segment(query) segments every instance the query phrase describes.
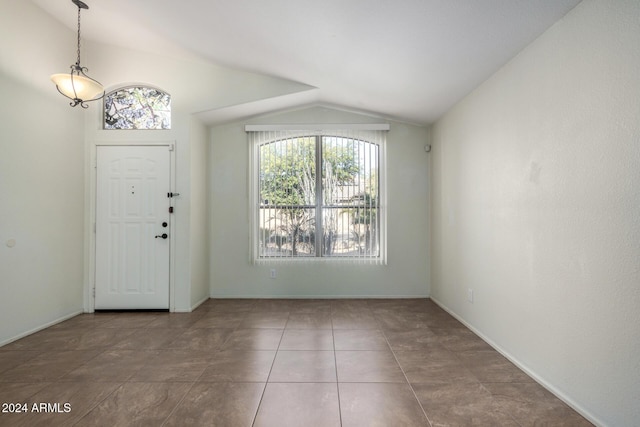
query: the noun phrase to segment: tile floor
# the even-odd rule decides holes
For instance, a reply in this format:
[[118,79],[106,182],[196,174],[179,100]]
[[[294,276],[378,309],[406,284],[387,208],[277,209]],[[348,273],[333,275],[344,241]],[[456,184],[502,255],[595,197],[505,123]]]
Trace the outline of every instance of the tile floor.
[[81,315],[0,348],[0,403],[26,405],[29,413],[0,413],[0,426],[58,425],[63,426],[306,426],[587,426],[591,424],[536,383],[430,300],[210,300],[191,313],[103,313]]

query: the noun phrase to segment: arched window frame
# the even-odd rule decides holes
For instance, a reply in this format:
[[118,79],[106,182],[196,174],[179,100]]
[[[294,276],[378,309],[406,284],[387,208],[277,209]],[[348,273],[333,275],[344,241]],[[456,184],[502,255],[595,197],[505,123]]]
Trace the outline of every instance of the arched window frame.
[[[103,129],[108,130],[171,130],[171,95],[159,88],[147,85],[130,85],[114,89],[105,95],[103,105]],[[122,96],[125,102],[117,106],[114,97]],[[135,101],[139,102],[135,108],[131,108]]]
[[[252,262],[257,263],[308,260],[327,260],[356,263],[386,264],[386,204],[385,149],[386,135],[389,125],[323,125],[321,130],[293,125],[245,125],[251,147],[250,190],[252,228]],[[348,140],[376,148],[378,165],[377,178],[378,192],[375,199],[368,198],[362,199],[365,206],[360,206],[355,197],[349,198],[346,204],[331,202],[327,205],[326,193],[320,188],[325,185],[316,180],[315,203],[311,199],[300,205],[275,204],[270,201],[263,200],[261,180],[265,174],[260,165],[263,159],[262,149],[274,144],[288,141],[314,139],[316,150],[315,165],[322,165],[322,141],[333,138]],[[369,213],[369,220],[376,220],[376,234],[374,247],[365,248],[360,254],[349,250],[341,252],[337,251],[329,253],[322,248],[324,238],[314,238],[325,234],[322,225],[318,228],[318,222],[327,210],[338,207],[340,213]],[[274,228],[267,223],[275,216],[272,212],[265,216],[265,210],[280,211],[288,209],[309,209],[309,217],[313,216],[312,210],[316,212],[314,222],[316,227],[313,238],[315,249],[294,251],[291,240],[297,238],[289,236],[282,240],[282,248],[278,244],[278,235],[264,232],[268,228]],[[265,246],[274,246],[278,247],[265,250]],[[368,221],[360,221],[363,225],[371,223]],[[322,170],[323,166],[317,170],[316,176]],[[290,146],[287,150],[296,150]],[[275,219],[277,224],[282,220]],[[351,195],[358,196],[359,192]],[[299,234],[304,237],[304,233]]]

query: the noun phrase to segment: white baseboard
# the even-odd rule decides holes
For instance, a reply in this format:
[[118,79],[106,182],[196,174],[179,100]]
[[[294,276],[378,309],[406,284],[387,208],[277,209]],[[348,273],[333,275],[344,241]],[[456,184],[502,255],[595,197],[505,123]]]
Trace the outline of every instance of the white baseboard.
[[194,311],[196,309],[210,298],[211,297],[207,296],[193,305],[192,306],[190,311]]
[[290,295],[242,295],[218,295],[212,294],[209,298],[222,299],[424,299],[429,298],[429,295],[370,295]]
[[83,311],[77,311],[61,317],[42,325],[22,333],[18,335],[8,339],[0,342],[0,347],[15,341],[42,330],[69,319],[83,313]]
[[571,398],[560,391],[549,382],[502,348],[496,343],[482,333],[445,305],[433,297],[430,297],[431,300],[444,310],[463,324],[489,345],[515,365],[543,387],[565,403],[585,418],[596,426],[601,427],[606,427],[605,423],[599,420],[583,407]]

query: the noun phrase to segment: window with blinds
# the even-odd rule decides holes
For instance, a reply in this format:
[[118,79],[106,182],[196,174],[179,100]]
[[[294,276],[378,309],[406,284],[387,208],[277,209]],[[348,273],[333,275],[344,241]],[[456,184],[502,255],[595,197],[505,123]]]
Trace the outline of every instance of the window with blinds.
[[355,129],[328,129],[321,131],[289,130],[269,130],[248,132],[252,146],[252,203],[254,259],[259,262],[271,260],[328,259],[378,263],[384,262],[384,178],[383,161],[385,130]]

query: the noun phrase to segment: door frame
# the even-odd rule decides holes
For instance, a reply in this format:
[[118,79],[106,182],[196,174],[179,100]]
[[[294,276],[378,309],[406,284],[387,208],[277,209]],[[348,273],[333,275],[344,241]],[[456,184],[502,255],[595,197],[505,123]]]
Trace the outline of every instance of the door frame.
[[[170,159],[170,188],[168,192],[176,193],[176,141],[154,141],[150,142],[134,141],[95,141],[89,144],[89,151],[88,174],[90,178],[86,183],[85,194],[90,194],[85,204],[88,215],[85,215],[85,244],[89,250],[85,252],[85,265],[89,267],[85,273],[84,299],[84,313],[93,313],[95,309],[96,263],[96,217],[97,195],[97,146],[164,146],[168,148]],[[175,252],[175,232],[176,224],[175,217],[170,220],[169,234],[173,237],[169,240],[169,312],[175,312]],[[175,200],[170,197],[170,206],[175,207]]]

